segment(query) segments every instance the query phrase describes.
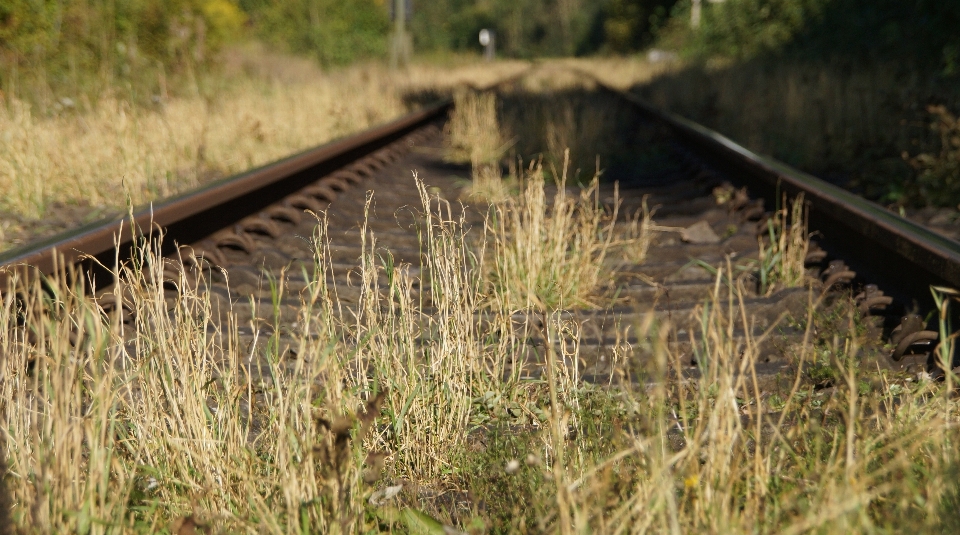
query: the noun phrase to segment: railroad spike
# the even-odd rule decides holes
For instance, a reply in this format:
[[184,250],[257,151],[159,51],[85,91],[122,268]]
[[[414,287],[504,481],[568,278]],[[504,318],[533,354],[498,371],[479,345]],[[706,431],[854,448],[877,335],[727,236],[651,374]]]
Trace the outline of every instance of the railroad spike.
[[313,197],[321,201],[329,203],[335,201],[337,197],[337,193],[333,189],[326,185],[320,183],[316,183],[301,190],[301,194]]
[[890,343],[896,347],[891,352],[890,357],[895,362],[899,362],[906,355],[908,351],[921,347],[927,347],[940,337],[935,331],[926,330],[926,323],[921,316],[914,314],[909,314],[902,317],[900,323],[891,333]]
[[899,325],[892,330],[891,335],[891,343],[894,345],[898,345],[903,338],[911,334],[924,330],[926,326],[925,322],[922,317],[916,314],[909,314],[902,317]]
[[257,236],[277,239],[282,235],[282,231],[278,224],[273,220],[268,218],[257,216],[251,216],[241,221],[236,227],[237,233],[243,233],[251,235],[255,237]]
[[261,216],[276,222],[293,225],[298,225],[302,219],[302,212],[289,206],[281,205],[274,205],[265,210],[261,214]]
[[291,207],[299,209],[302,211],[311,211],[318,214],[326,209],[327,205],[314,197],[298,193],[290,196],[286,200],[286,204]]
[[866,316],[875,310],[883,310],[894,302],[892,297],[884,295],[883,291],[879,289],[877,285],[873,284],[869,284],[864,287],[864,290],[855,296],[854,299],[857,304],[862,316]]
[[842,283],[851,283],[856,277],[856,272],[852,271],[842,260],[833,260],[821,274],[821,278],[823,282],[823,293],[830,291],[836,285]]

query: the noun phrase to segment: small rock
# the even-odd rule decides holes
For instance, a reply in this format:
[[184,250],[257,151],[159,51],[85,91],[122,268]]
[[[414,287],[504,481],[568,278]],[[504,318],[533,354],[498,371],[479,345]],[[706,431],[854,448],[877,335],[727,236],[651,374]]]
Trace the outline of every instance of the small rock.
[[681,231],[681,239],[685,242],[697,244],[713,244],[721,242],[720,237],[716,234],[707,221],[701,220],[695,224]]
[[665,63],[672,62],[678,59],[677,53],[671,51],[656,49],[652,49],[647,54],[648,61],[652,63]]
[[397,496],[403,488],[402,484],[399,485],[391,486],[375,491],[368,500],[371,505],[376,506],[380,506]]

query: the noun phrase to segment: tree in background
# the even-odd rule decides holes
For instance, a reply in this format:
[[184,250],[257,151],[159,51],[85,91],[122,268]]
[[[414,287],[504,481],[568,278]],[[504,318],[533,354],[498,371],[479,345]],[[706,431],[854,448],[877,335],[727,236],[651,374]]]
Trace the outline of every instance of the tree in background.
[[422,0],[415,3],[414,34],[418,48],[435,51],[455,51],[478,50],[477,35],[483,27],[496,31],[499,52],[510,57],[561,56],[586,54],[602,51],[624,53],[636,51],[651,43],[657,29],[667,19],[676,0],[434,0],[429,2]]
[[607,49],[613,52],[624,53],[638,50],[643,47],[648,45],[654,40],[656,32],[667,20],[676,0],[610,0],[604,8],[603,19],[603,41]]
[[256,37],[291,52],[312,55],[325,64],[340,64],[384,53],[389,23],[384,0],[0,0],[0,92],[27,98],[47,108],[61,101],[72,103],[81,95],[94,95],[106,91],[145,101],[185,84],[174,81],[182,78],[194,86],[198,72],[213,68],[219,50],[227,41]]
[[509,57],[524,57],[570,55],[590,47],[591,27],[602,7],[603,2],[588,2],[584,0],[435,0],[416,2],[413,26],[414,39],[418,48],[436,51],[455,51],[478,50],[477,37],[481,29],[487,28],[496,31],[499,52]]
[[956,71],[960,65],[960,2],[939,0],[727,0],[720,2],[703,1],[702,20],[698,28],[691,28],[690,21],[691,0],[680,0],[672,11],[664,37],[664,45],[683,50],[688,56],[724,56],[737,59],[783,54],[815,60],[846,58],[855,62],[895,60],[912,64],[939,64],[945,73]]
[[4,0],[0,5],[0,87],[9,94],[21,93],[21,86],[43,99],[66,93],[74,96],[119,85],[131,85],[142,79],[146,70],[155,83],[169,74],[189,72],[209,62],[223,44],[241,31],[246,17],[233,0],[61,0],[57,2],[29,0]]
[[282,47],[296,53],[312,55],[325,65],[342,64],[366,57],[379,57],[385,54],[389,29],[388,8],[383,0],[241,0],[240,5],[251,17],[257,35],[272,45]]
[[[694,29],[689,29],[685,41],[688,48],[696,53],[719,54],[740,58],[754,56],[761,52],[776,51],[788,44],[808,25],[814,23],[831,0],[728,0],[721,2],[705,2],[701,23]],[[675,27],[686,27],[690,16],[677,12],[673,21]],[[679,4],[684,10],[690,10],[690,1]]]

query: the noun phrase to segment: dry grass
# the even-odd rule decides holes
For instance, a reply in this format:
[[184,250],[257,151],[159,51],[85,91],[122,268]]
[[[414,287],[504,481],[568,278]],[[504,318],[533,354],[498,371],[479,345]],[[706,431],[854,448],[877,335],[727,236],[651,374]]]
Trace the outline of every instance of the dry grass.
[[552,59],[542,62],[531,76],[523,82],[525,88],[534,91],[553,91],[572,88],[592,89],[596,85],[593,81],[578,74],[577,71],[587,73],[605,84],[618,89],[625,90],[648,83],[661,76],[678,71],[684,65],[677,62],[652,63],[640,57],[613,57],[569,58]]
[[[803,387],[799,377],[780,395],[764,399],[756,385],[757,338],[736,341],[730,335],[736,327],[747,328],[750,321],[738,302],[744,291],[717,284],[717,291],[701,311],[700,324],[691,331],[704,338],[704,353],[697,355],[703,378],[685,383],[661,382],[648,395],[629,398],[649,430],[629,436],[629,447],[590,473],[571,515],[578,524],[609,532],[624,532],[805,533],[849,533],[951,522],[941,500],[956,491],[939,474],[957,458],[939,447],[956,441],[957,403],[931,383],[904,388],[881,378],[878,384],[864,383],[865,372],[856,365],[861,349],[852,337],[845,338],[832,354],[843,362],[835,392],[827,398]],[[681,367],[679,356],[668,349],[664,332],[656,328],[652,339],[664,370]],[[807,345],[797,348],[800,361],[815,360],[812,332],[807,330]],[[939,467],[920,476],[910,474],[920,466]],[[853,313],[847,318],[851,329],[855,321]],[[812,312],[807,325],[814,325]]]
[[[604,242],[589,195],[575,202],[561,188],[549,209],[540,172],[533,168],[520,199],[499,205],[486,231],[493,254],[465,246],[472,241],[458,211],[417,182],[423,201],[421,282],[377,248],[376,236],[365,230],[360,303],[352,305],[337,301],[322,219],[317,227],[315,262],[304,267],[307,280],[291,341],[278,317],[272,335],[244,339],[235,313],[206,294],[190,290],[206,273],[186,270],[177,293],[157,285],[163,265],[145,246],[137,263],[124,269],[113,295],[123,297],[128,312],[121,316],[69,287],[24,288],[20,302],[8,291],[0,313],[0,410],[16,524],[40,532],[155,532],[178,524],[201,525],[214,532],[359,533],[390,529],[412,533],[443,527],[418,509],[428,506],[442,522],[475,531],[646,533],[701,531],[729,533],[871,532],[880,528],[947,529],[955,511],[959,402],[934,382],[911,382],[872,373],[866,368],[855,306],[833,313],[841,329],[816,336],[824,306],[812,302],[807,317],[793,319],[807,334],[793,351],[800,362],[830,362],[838,379],[828,393],[813,391],[799,371],[772,394],[758,389],[754,372],[763,336],[733,337],[735,331],[753,332],[739,285],[721,283],[734,268],[721,265],[713,294],[692,316],[669,324],[650,316],[629,328],[640,334],[637,347],[624,347],[612,377],[648,376],[650,388],[619,380],[603,390],[580,379],[579,324],[552,312],[546,305],[577,302],[577,296],[559,293],[554,282],[588,277],[571,252],[590,258]],[[421,501],[414,488],[467,488],[488,507],[454,515],[442,506]],[[696,356],[701,376],[677,382],[690,359],[669,342],[681,328],[702,341]],[[522,361],[538,353],[547,373],[541,381],[521,380]],[[537,310],[545,321],[516,323],[513,305]],[[415,283],[432,291],[425,301],[412,298]],[[283,276],[273,286],[277,303],[287,291]],[[521,288],[504,285],[506,274],[525,283]],[[531,337],[545,341],[540,352],[528,344]],[[386,498],[387,488],[401,489],[400,497]],[[287,344],[300,356],[290,360]]]
[[765,232],[758,238],[759,252],[759,273],[761,293],[770,295],[775,289],[803,286],[806,276],[805,261],[809,248],[808,216],[803,193],[801,193],[788,204],[786,196],[782,199],[783,206],[765,224]]
[[317,73],[316,78],[297,84],[273,83],[254,80],[235,81],[205,97],[173,99],[152,110],[136,109],[122,101],[108,100],[97,103],[88,113],[66,114],[50,119],[36,118],[22,102],[12,102],[0,112],[0,127],[4,132],[0,163],[0,187],[11,193],[4,198],[3,210],[33,218],[44,217],[51,201],[122,207],[126,195],[136,205],[190,189],[213,177],[238,172],[400,115],[406,109],[396,85],[382,69],[357,67],[340,72],[335,80]]
[[[319,333],[316,338],[302,337],[297,350],[316,356],[284,367],[278,348],[261,339],[249,347],[240,340],[235,316],[219,317],[209,295],[190,292],[171,298],[157,283],[161,262],[146,249],[140,259],[144,270],[126,269],[114,294],[122,295],[131,311],[123,322],[118,314],[109,315],[93,301],[63,287],[50,299],[35,287],[21,310],[8,292],[3,311],[3,422],[17,525],[39,532],[154,532],[169,526],[175,518],[189,516],[227,531],[242,531],[251,525],[274,530],[277,522],[294,522],[303,515],[320,530],[350,518],[355,509],[358,471],[338,464],[323,466],[316,463],[323,437],[314,402],[334,412],[350,402],[336,391],[344,373],[316,316],[323,305],[321,277],[305,296],[301,319],[305,332]],[[25,313],[30,330],[11,328],[18,313]],[[346,509],[337,502],[314,502],[321,496],[343,497]],[[204,274],[186,272],[185,279],[203,278]]]
[[466,191],[467,196],[477,200],[497,202],[505,200],[511,196],[516,180],[511,176],[505,181],[502,172],[501,161],[505,151],[512,143],[505,143],[501,131],[498,115],[496,94],[490,93],[480,93],[462,90],[454,94],[455,106],[450,115],[450,119],[445,128],[445,159],[452,162],[470,163],[472,179]]
[[[0,403],[17,524],[47,532],[156,531],[180,517],[228,531],[262,530],[288,532],[305,522],[314,531],[358,532],[370,527],[361,512],[372,490],[362,484],[363,462],[388,454],[393,477],[430,484],[450,476],[463,448],[475,398],[494,391],[500,398],[514,383],[523,346],[521,333],[514,334],[503,298],[485,294],[483,252],[470,251],[464,224],[446,201],[429,197],[426,187],[417,181],[423,203],[424,286],[433,289],[428,303],[412,300],[409,266],[394,266],[377,250],[375,235],[365,235],[360,303],[351,308],[338,301],[327,277],[329,265],[324,221],[317,226],[316,258],[302,293],[294,351],[306,357],[290,362],[278,337],[242,339],[237,316],[208,294],[196,291],[211,274],[184,269],[177,293],[158,285],[164,264],[145,242],[140,258],[117,274],[121,283],[98,301],[84,296],[83,288],[57,287],[48,297],[37,284],[21,287],[22,302],[8,292],[0,315],[3,388]],[[365,431],[381,408],[392,417],[360,442],[349,438],[359,424]],[[276,303],[284,297],[283,278],[272,286]],[[349,416],[366,404],[378,412]],[[124,301],[122,315],[106,304]],[[487,319],[479,325],[474,318],[483,311]]]
[[641,207],[628,217],[626,221],[618,225],[618,234],[614,245],[620,249],[624,260],[632,264],[639,265],[644,263],[650,248],[657,233],[667,231],[676,231],[677,229],[657,225],[653,218],[656,210],[648,208],[646,195],[641,202]]
[[454,109],[450,115],[450,120],[444,128],[446,149],[445,158],[449,161],[461,163],[469,163],[475,168],[485,165],[498,163],[506,147],[501,135],[497,113],[497,99],[494,93],[478,93],[461,90],[456,93],[454,99]]
[[596,196],[600,177],[595,177],[591,185],[577,194],[566,191],[567,161],[566,159],[553,199],[547,199],[543,166],[534,162],[523,176],[523,192],[492,207],[492,223],[495,227],[492,268],[492,280],[506,308],[521,310],[549,310],[587,305],[606,278],[604,261],[613,244],[617,205],[612,213],[606,213]]

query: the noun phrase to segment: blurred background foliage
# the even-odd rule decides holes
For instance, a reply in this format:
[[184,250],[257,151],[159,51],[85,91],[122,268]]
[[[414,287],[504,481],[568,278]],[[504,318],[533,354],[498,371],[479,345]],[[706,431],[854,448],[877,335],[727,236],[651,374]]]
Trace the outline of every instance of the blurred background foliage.
[[484,28],[495,30],[497,37],[498,52],[510,57],[527,58],[547,56],[583,55],[599,52],[629,52],[639,50],[653,41],[656,31],[667,18],[675,0],[434,0],[417,2],[412,24],[415,41],[419,49],[431,51],[452,51],[475,50],[478,32]]
[[252,34],[269,44],[295,53],[315,56],[323,65],[344,64],[358,59],[383,56],[386,51],[387,36],[390,29],[386,0],[239,0],[239,7],[250,17]]
[[[719,130],[752,148],[835,180],[885,202],[960,204],[960,188],[939,188],[938,182],[960,183],[960,171],[933,172],[923,153],[957,160],[957,152],[942,149],[941,118],[927,111],[932,104],[960,110],[960,0],[412,0],[410,27],[416,53],[427,59],[480,54],[477,35],[482,27],[495,30],[499,56],[518,58],[605,54],[642,54],[654,48],[667,52],[647,57],[680,61],[650,83],[634,89],[659,104]],[[280,51],[311,57],[325,67],[386,57],[391,29],[389,0],[0,0],[0,93],[31,103],[36,113],[60,113],[76,107],[88,109],[104,95],[153,106],[173,94],[215,95],[216,90],[204,89],[205,80],[214,79],[223,60],[219,51],[235,42],[258,41]],[[692,23],[695,6],[700,8],[699,24]],[[927,186],[919,187],[921,167]]]
[[677,51],[684,59],[684,66],[635,89],[656,104],[722,132],[755,151],[765,153],[883,203],[905,206],[928,205],[957,207],[960,202],[960,154],[944,144],[955,137],[943,135],[944,116],[929,112],[933,104],[939,110],[960,110],[960,85],[957,78],[960,52],[960,2],[936,0],[727,0],[721,3],[703,1],[699,28],[691,25],[692,0],[680,0],[657,36],[657,46]]
[[[232,41],[258,40],[280,50],[313,57],[326,66],[385,56],[391,27],[389,0],[3,0],[0,4],[0,91],[47,105],[109,90],[124,97],[144,99],[184,86],[181,81],[193,82],[198,73],[216,67],[218,50]],[[431,54],[478,52],[477,35],[482,27],[495,30],[500,55],[521,58],[579,55],[601,52],[625,53],[639,50],[654,41],[657,29],[668,19],[675,0],[415,0],[409,27],[417,50]]]
[[[702,0],[701,24],[695,28],[690,23],[693,0],[414,0],[410,28],[419,53],[476,53],[478,30],[488,28],[496,31],[499,55],[518,58],[636,52],[653,45],[673,50],[689,59],[723,57],[741,60],[765,56],[817,59],[843,56],[859,61],[897,59],[939,68],[948,75],[960,68],[960,2],[929,0]],[[0,5],[0,87],[4,92],[78,93],[148,80],[155,93],[165,76],[191,75],[192,70],[212,67],[218,50],[229,41],[256,39],[286,51],[313,56],[326,66],[386,55],[390,28],[388,0],[5,0]]]
[[697,29],[690,25],[692,0],[682,0],[674,6],[668,27],[662,33],[661,44],[681,50],[688,57],[724,56],[741,60],[762,55],[779,55],[795,58],[822,59],[846,57],[860,61],[899,59],[927,65],[936,64],[951,71],[956,69],[960,42],[960,2],[937,0],[728,0],[721,2],[703,1],[701,23]]
[[152,90],[165,90],[167,73],[193,75],[195,67],[211,62],[222,45],[241,33],[247,19],[246,14],[231,0],[3,0],[0,7],[0,88],[6,93],[49,100],[55,95],[77,95],[125,86],[135,94],[147,79]]

